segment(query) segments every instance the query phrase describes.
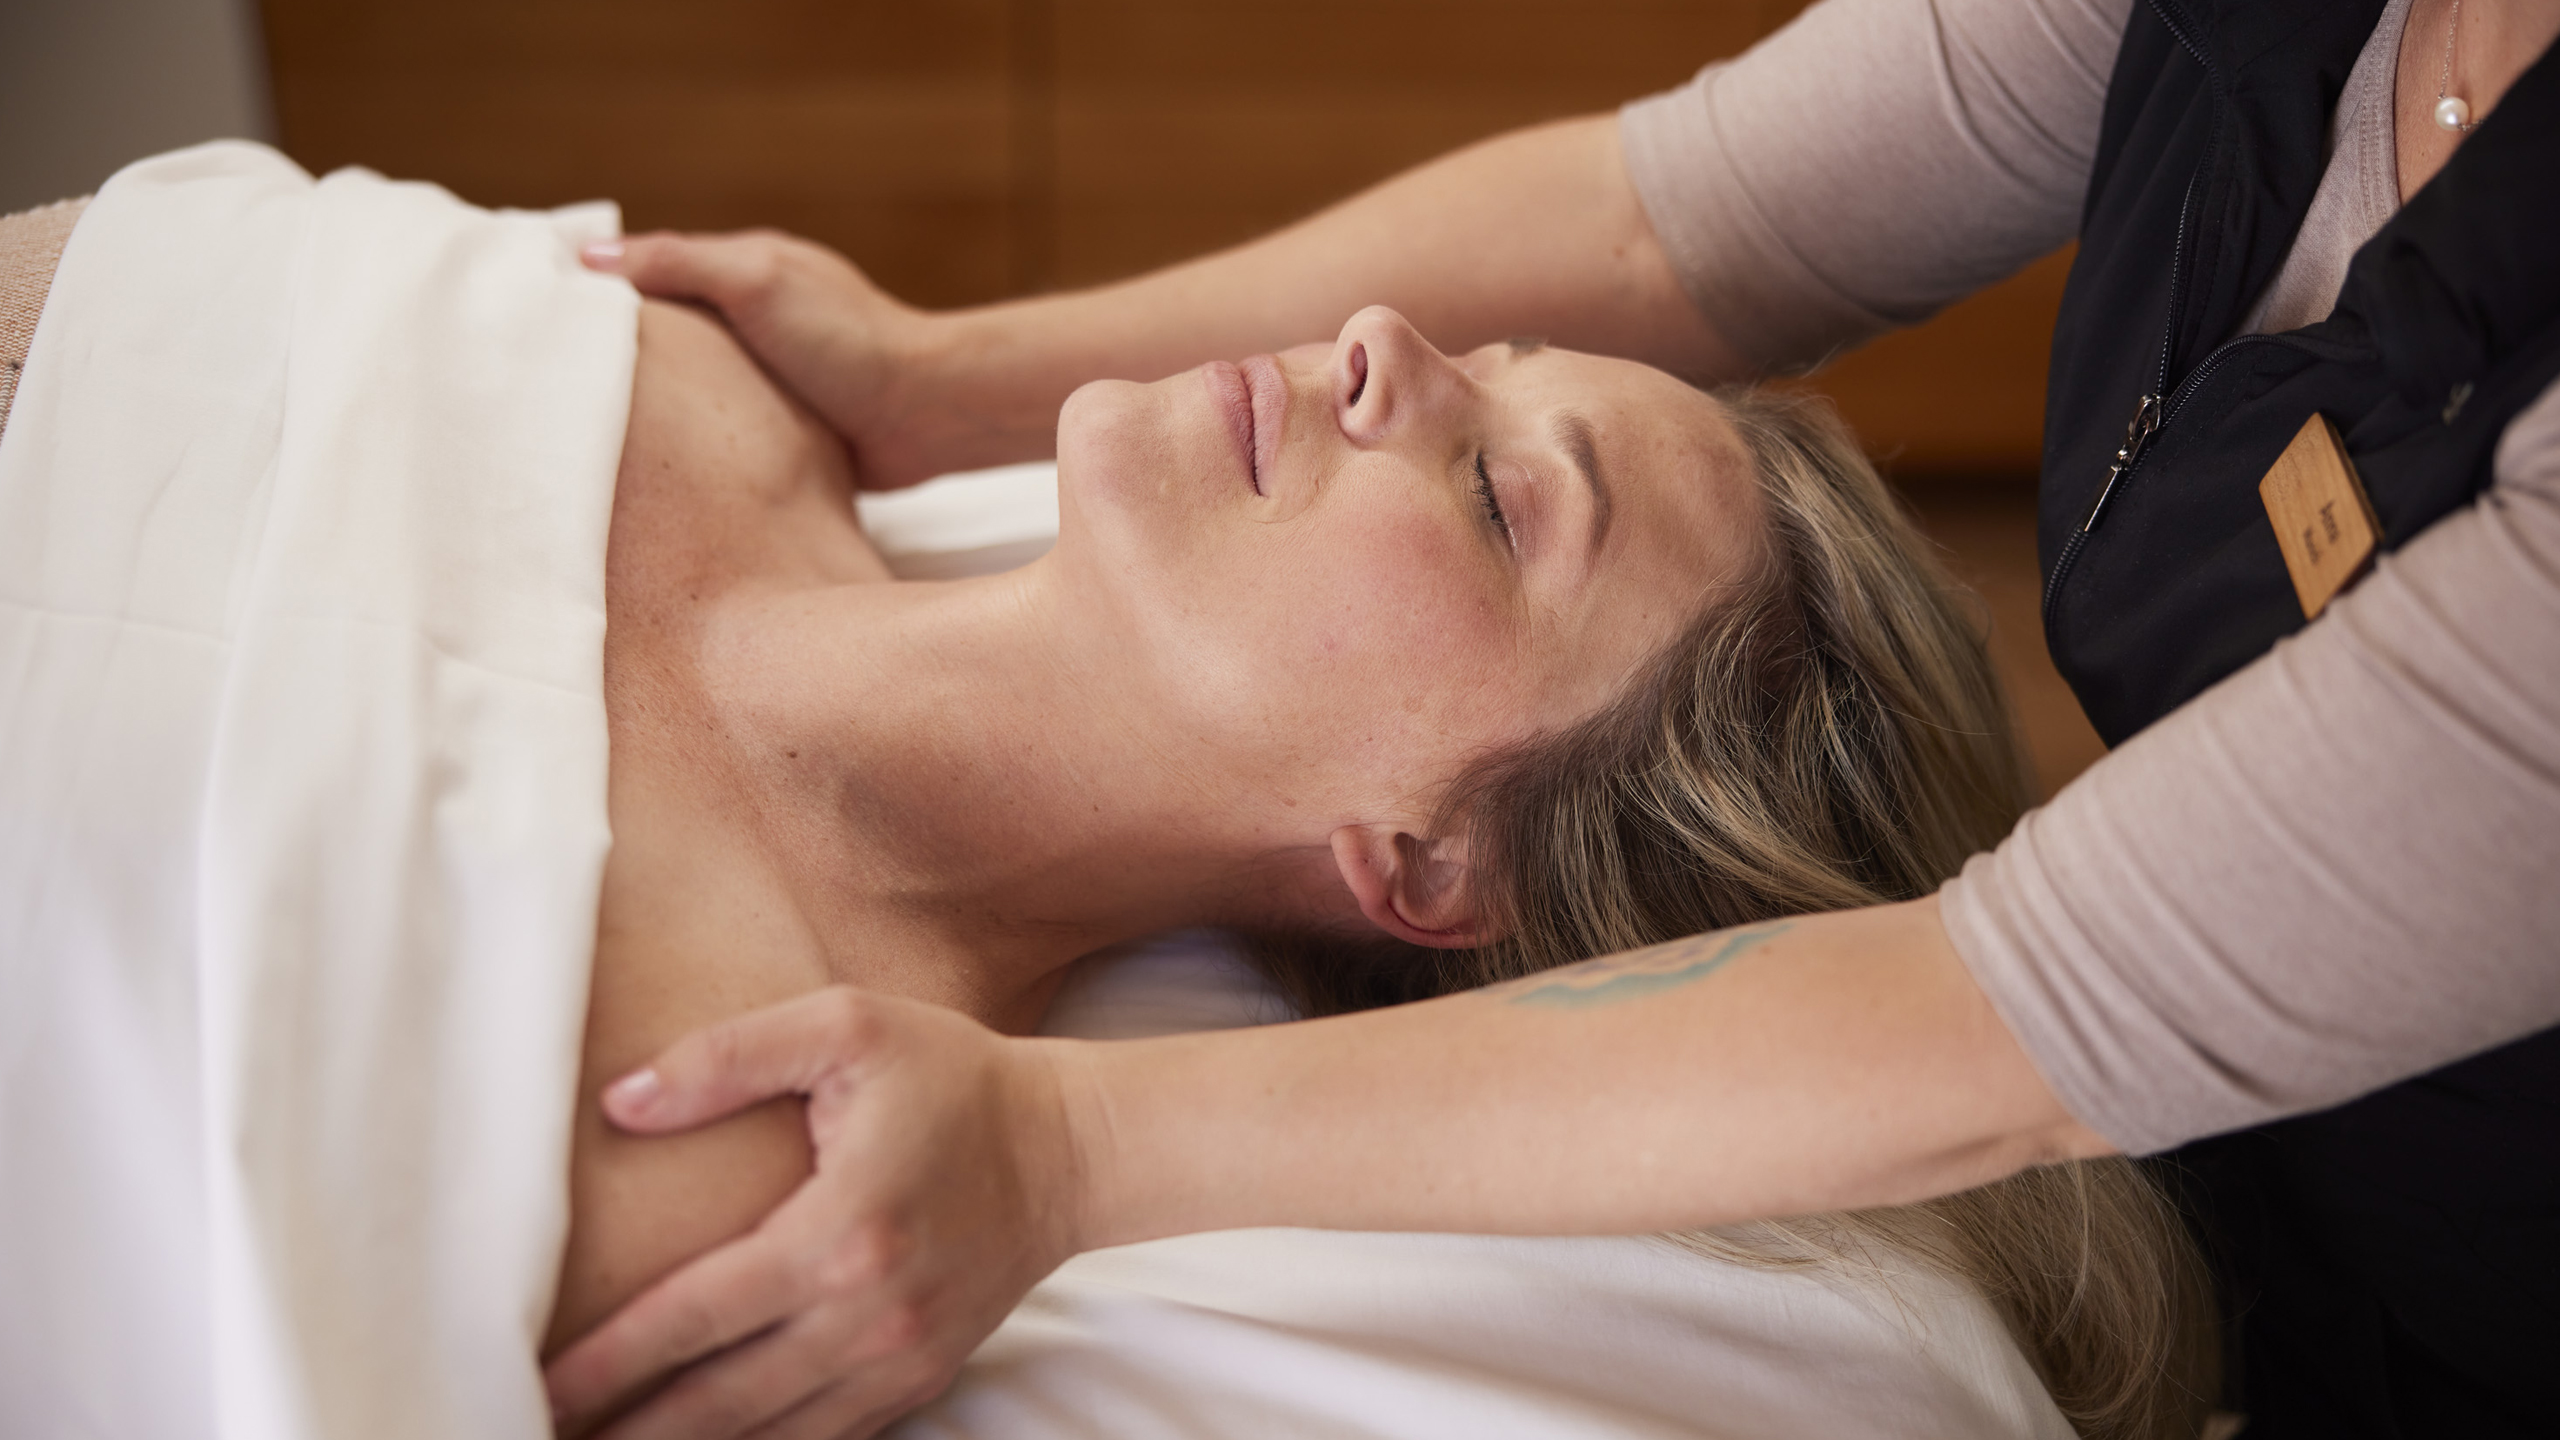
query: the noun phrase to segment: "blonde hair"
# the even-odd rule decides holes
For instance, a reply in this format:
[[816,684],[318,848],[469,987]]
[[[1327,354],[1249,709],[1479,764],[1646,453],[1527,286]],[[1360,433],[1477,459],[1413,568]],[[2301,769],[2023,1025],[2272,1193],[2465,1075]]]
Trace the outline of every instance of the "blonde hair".
[[[2006,832],[2033,798],[2020,746],[1966,598],[1825,401],[1740,388],[1718,394],[1758,477],[1768,542],[1758,572],[1717,598],[1615,703],[1580,723],[1478,762],[1450,788],[1442,833],[1465,833],[1504,938],[1472,950],[1267,940],[1256,945],[1267,970],[1313,1012],[1360,1008],[1490,984],[1574,961],[1773,917],[1895,901],[1927,894]],[[1925,1204],[1679,1239],[1688,1247],[1761,1264],[1874,1255],[1876,1242],[1972,1282],[1987,1295],[2080,1435],[2111,1440],[2198,1435],[2215,1379],[2207,1284],[2181,1223],[2146,1177],[2126,1160],[2045,1168]]]

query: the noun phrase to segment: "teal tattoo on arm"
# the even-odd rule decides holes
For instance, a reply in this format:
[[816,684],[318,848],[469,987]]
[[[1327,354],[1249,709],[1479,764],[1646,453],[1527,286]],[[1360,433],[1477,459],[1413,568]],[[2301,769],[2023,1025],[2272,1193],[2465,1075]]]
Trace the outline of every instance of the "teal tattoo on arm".
[[1488,993],[1518,1004],[1560,1008],[1589,1008],[1643,998],[1703,980],[1758,945],[1788,930],[1783,924],[1696,936],[1646,950],[1603,957],[1492,988]]

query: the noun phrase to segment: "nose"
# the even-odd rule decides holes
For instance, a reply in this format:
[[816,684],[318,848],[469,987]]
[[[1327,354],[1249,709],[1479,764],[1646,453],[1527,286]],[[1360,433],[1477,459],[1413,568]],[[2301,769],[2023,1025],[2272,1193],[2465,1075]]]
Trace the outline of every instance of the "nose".
[[1398,312],[1383,306],[1370,306],[1353,315],[1337,336],[1330,362],[1336,412],[1342,432],[1356,444],[1377,444],[1444,406],[1466,381],[1456,365],[1434,347]]

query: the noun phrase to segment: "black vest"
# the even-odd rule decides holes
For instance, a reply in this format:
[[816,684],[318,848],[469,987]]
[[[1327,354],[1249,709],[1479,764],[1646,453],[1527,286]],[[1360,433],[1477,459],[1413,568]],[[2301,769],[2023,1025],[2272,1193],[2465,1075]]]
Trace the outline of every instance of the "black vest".
[[[2542,56],[2427,186],[2357,255],[2333,316],[2284,335],[2230,339],[2283,261],[2324,170],[2326,129],[2344,83],[2382,8],[2380,0],[2153,0],[2136,8],[2110,84],[2101,140],[2053,353],[2039,525],[2048,646],[2103,738],[2118,743],[2253,659],[2305,623],[2258,494],[2258,480],[2315,410],[2337,424],[2392,548],[2469,502],[2490,483],[2492,452],[2506,423],[2560,374],[2560,55]],[[2253,1414],[2247,1438],[2560,1434],[2560,1175],[2560,1032],[2550,1032],[2326,1113],[2188,1147],[2167,1168],[2196,1213],[2237,1317],[2233,1403]]]
[[[2378,0],[2162,0],[2137,10],[2111,82],[2101,142],[2053,352],[2039,529],[2048,645],[2102,737],[2114,745],[2259,655],[2304,623],[2256,484],[2314,410],[2337,423],[2393,547],[2472,499],[2489,482],[2491,453],[2505,424],[2560,373],[2560,57],[2543,56],[2431,182],[2358,254],[2333,316],[2285,335],[2230,338],[2289,250],[2325,165],[2324,136],[2341,88],[2382,7]],[[2138,416],[2157,423],[2127,468],[2108,478]]]

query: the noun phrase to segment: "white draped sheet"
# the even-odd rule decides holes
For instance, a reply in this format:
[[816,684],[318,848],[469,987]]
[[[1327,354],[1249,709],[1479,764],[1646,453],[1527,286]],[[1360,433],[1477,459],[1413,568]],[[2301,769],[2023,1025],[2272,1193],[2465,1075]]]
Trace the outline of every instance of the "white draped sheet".
[[233,142],[162,156],[119,173],[89,207],[62,258],[0,453],[0,1407],[11,1436],[536,1438],[549,1432],[535,1357],[565,1228],[570,1109],[604,851],[603,549],[636,352],[635,297],[576,265],[575,242],[614,232],[609,206],[545,216],[479,212],[434,189],[346,171],[316,183],[271,151]]

